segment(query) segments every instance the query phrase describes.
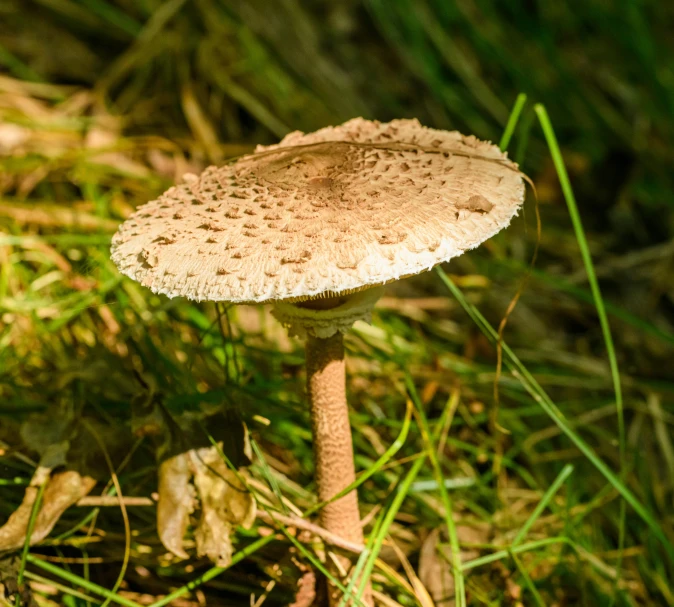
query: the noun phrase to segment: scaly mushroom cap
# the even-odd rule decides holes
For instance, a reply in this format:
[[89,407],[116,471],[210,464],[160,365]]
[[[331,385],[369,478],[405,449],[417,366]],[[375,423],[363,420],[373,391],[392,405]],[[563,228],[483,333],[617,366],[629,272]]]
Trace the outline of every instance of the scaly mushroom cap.
[[325,128],[310,134],[290,133],[278,145],[259,146],[254,153],[222,167],[209,167],[201,176],[169,190],[159,198],[140,207],[120,228],[112,240],[112,258],[121,271],[157,293],[199,300],[258,302],[270,300],[300,300],[361,290],[425,271],[476,246],[507,226],[523,202],[524,184],[516,165],[494,145],[469,136],[424,127],[416,120],[394,120],[388,124],[356,118],[340,126]]

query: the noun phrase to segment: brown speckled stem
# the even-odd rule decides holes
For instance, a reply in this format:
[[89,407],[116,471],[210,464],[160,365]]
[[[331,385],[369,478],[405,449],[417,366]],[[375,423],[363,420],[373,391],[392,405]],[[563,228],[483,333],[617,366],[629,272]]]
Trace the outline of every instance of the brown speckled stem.
[[[329,499],[355,481],[355,472],[352,441],[345,390],[345,369],[343,336],[339,332],[334,336],[324,339],[309,336],[306,343],[307,388],[311,411],[313,441],[318,497],[321,502]],[[324,507],[320,513],[320,525],[327,530],[357,544],[363,544],[363,537],[356,490]],[[330,605],[337,605],[341,597],[339,591],[330,590]],[[368,591],[365,604],[371,604]],[[348,559],[342,562],[349,567]],[[337,573],[334,567],[331,573]]]
[[[327,339],[308,337],[306,345],[307,388],[311,411],[313,442],[319,501],[328,500],[341,490],[355,481],[355,473],[352,441],[345,390],[345,370],[343,336],[339,333]],[[326,506],[320,512],[320,524],[326,529],[356,543],[364,543],[358,506],[357,493],[354,491]]]

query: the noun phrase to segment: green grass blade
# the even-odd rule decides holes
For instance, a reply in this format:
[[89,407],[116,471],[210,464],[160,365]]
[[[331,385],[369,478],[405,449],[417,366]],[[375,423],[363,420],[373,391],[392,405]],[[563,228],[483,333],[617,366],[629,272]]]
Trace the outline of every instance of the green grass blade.
[[14,75],[19,78],[30,81],[40,82],[44,80],[35,70],[2,46],[0,46],[0,65],[5,67]]
[[616,353],[604,302],[594,268],[589,247],[582,224],[575,197],[561,153],[556,136],[544,105],[538,104],[534,108],[537,114],[551,154],[569,212],[594,301],[607,351],[618,411],[619,439],[621,458],[621,466],[624,465],[625,441],[622,389]]
[[545,607],[545,603],[542,598],[535,585],[522,563],[516,555],[512,554],[511,557],[524,581],[527,588],[531,594],[537,607]]
[[[552,124],[545,108],[542,104],[536,104],[534,108],[546,139],[567,205],[580,251],[598,316],[608,356],[616,402],[618,425],[620,468],[623,477],[626,465],[626,447],[623,396],[619,369],[611,331],[604,302],[594,268],[589,247],[582,224],[575,197]],[[623,501],[620,509],[619,532],[618,545],[621,556],[617,565],[618,572],[620,569],[625,540],[626,509]]]
[[229,565],[225,567],[213,567],[200,576],[157,601],[146,607],[163,607],[170,604],[174,601],[220,575],[225,571],[243,560],[268,544],[276,538],[275,534],[260,538],[234,554]]
[[74,585],[82,588],[96,595],[104,597],[112,602],[116,603],[125,607],[141,607],[139,604],[118,595],[105,588],[91,582],[81,577],[64,570],[57,566],[33,556],[28,555],[27,560],[31,565],[39,568]]
[[525,543],[513,548],[499,550],[487,555],[463,563],[462,567],[463,571],[469,570],[496,562],[510,557],[514,554],[524,553],[555,544],[567,544],[575,549],[574,543],[566,537],[554,537]]
[[345,607],[347,601],[349,597],[353,596],[353,592],[355,585],[360,578],[370,553],[369,549],[365,548],[361,553],[354,567],[349,583],[343,596],[338,605],[338,607]]
[[405,381],[409,394],[417,409],[422,434],[434,473],[445,512],[445,522],[447,526],[452,556],[452,565],[455,582],[455,599],[458,607],[466,607],[465,583],[461,566],[460,549],[457,531],[453,518],[453,505],[444,481],[444,476],[437,455],[435,443],[431,435],[430,429],[427,418],[412,379],[408,372],[405,372]]
[[381,550],[385,538],[392,523],[409,491],[411,485],[425,462],[426,456],[418,458],[414,463],[404,478],[399,484],[390,506],[381,516],[380,523],[372,540],[371,545],[367,544],[371,551],[364,569],[357,596],[362,599],[365,588],[370,577],[376,560]]
[[520,93],[517,97],[509,117],[503,134],[499,144],[500,151],[506,151],[509,145],[520,117],[527,100],[527,95],[524,93]]
[[282,491],[267,462],[262,451],[254,439],[250,439],[250,443],[254,453],[260,463],[263,475],[267,481],[267,482],[278,501],[281,509],[284,514],[288,514],[288,509],[283,497]]
[[550,486],[539,503],[518,533],[512,543],[512,547],[519,545],[548,504],[574,469],[573,465],[567,464],[561,471],[555,480]]
[[39,583],[48,585],[61,592],[64,594],[83,600],[89,603],[93,603],[96,599],[90,596],[54,581],[54,580],[33,573],[29,571],[26,571],[25,576],[26,578]]
[[98,16],[105,22],[107,26],[113,26],[117,28],[130,36],[134,37],[138,35],[142,29],[142,25],[132,18],[128,13],[121,10],[104,0],[87,0],[87,9]]
[[[36,497],[32,507],[26,532],[26,535],[22,551],[19,569],[17,577],[17,583],[20,588],[23,585],[25,569],[30,549],[30,544],[37,517],[40,510],[44,493],[48,480],[48,478],[39,485]],[[20,603],[20,597],[18,593],[14,604],[18,607]]]

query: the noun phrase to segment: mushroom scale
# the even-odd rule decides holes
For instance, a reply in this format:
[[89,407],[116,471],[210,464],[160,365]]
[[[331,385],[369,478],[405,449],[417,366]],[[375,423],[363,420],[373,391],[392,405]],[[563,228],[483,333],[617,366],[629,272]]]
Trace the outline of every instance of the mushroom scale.
[[507,226],[523,202],[524,184],[517,166],[493,144],[460,134],[423,127],[415,120],[396,120],[386,124],[357,118],[337,127],[330,127],[308,134],[293,132],[276,145],[258,147],[255,152],[221,168],[210,167],[198,178],[168,190],[160,198],[142,206],[120,227],[112,242],[112,258],[122,272],[158,293],[195,299],[237,302],[260,302],[270,300],[296,300],[355,291],[425,271],[476,246]]

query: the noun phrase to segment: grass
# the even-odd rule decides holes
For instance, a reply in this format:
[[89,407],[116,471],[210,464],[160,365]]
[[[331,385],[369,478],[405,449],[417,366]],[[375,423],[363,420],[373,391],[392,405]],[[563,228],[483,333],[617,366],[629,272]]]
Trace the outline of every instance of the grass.
[[[42,482],[37,488],[26,529],[26,534],[25,539],[21,553],[21,560],[19,566],[17,578],[17,585],[22,587],[24,580],[25,572],[28,555],[30,550],[31,540],[35,526],[36,520],[41,508],[46,482]],[[15,607],[20,607],[20,597],[16,595],[15,602]]]
[[[100,480],[92,495],[149,498],[157,488],[155,442],[132,434],[139,408],[156,397],[179,423],[198,417],[217,441],[225,428],[204,421],[217,404],[245,419],[256,448],[248,482],[268,512],[312,520],[315,512],[308,413],[304,404],[301,348],[286,337],[264,308],[223,309],[158,297],[118,275],[108,258],[109,239],[114,228],[135,206],[154,197],[181,176],[297,129],[309,130],[358,115],[386,119],[408,114],[439,128],[459,128],[507,147],[536,184],[543,225],[538,262],[505,329],[497,422],[507,433],[495,432],[491,419],[499,323],[527,270],[536,239],[531,196],[524,213],[507,231],[443,268],[390,287],[377,309],[373,325],[358,325],[347,339],[358,484],[369,542],[356,563],[376,591],[407,607],[427,600],[392,545],[396,545],[438,605],[661,605],[674,604],[668,582],[674,575],[671,460],[674,386],[671,369],[674,322],[668,276],[671,266],[673,88],[667,20],[672,9],[653,3],[631,3],[619,14],[593,2],[576,8],[540,3],[458,3],[367,0],[321,8],[313,2],[236,5],[215,0],[127,3],[115,0],[35,2],[29,24],[18,0],[8,0],[0,10],[0,231],[0,524],[19,505],[39,454],[19,436],[32,415],[85,420],[100,433],[118,482],[114,487],[100,446],[88,442],[91,454],[72,450],[73,461]],[[155,507],[128,505],[129,534],[118,506],[73,506],[63,514],[49,537],[6,569],[30,584],[41,605],[251,605],[251,594],[268,606],[291,603],[304,567],[324,562],[322,542],[283,523],[258,518],[250,530],[237,529],[232,564],[221,568],[196,557],[184,563],[166,554],[156,536]],[[344,589],[361,597],[365,585],[353,579]],[[130,564],[117,589],[117,578],[127,557]],[[440,529],[437,550],[426,538]],[[209,440],[197,432],[184,440]]]

